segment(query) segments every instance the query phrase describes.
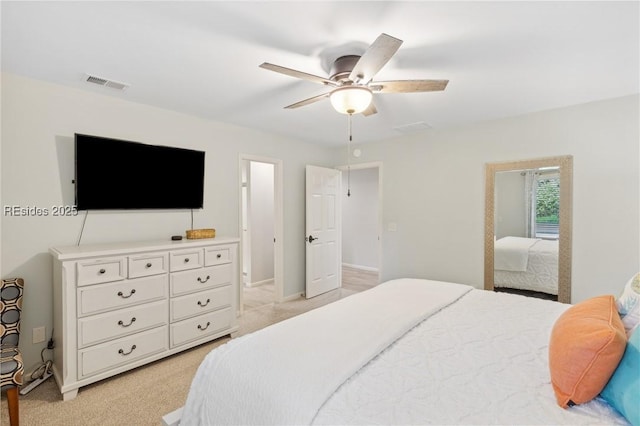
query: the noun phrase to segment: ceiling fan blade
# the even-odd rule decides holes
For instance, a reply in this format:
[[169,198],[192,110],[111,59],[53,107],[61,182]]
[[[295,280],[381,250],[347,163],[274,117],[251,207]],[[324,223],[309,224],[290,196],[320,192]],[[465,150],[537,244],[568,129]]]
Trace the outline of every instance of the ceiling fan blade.
[[441,91],[445,89],[449,81],[450,80],[398,80],[394,81],[380,81],[372,82],[368,87],[373,91],[379,93],[405,93],[420,92]]
[[304,106],[321,100],[329,97],[330,96],[330,92],[323,94],[306,99],[290,105],[286,106],[285,109],[292,109]]
[[369,47],[357,62],[350,74],[349,79],[360,84],[365,84],[370,81],[379,70],[386,64],[399,48],[403,41],[383,33],[369,46]]
[[258,67],[294,77],[322,84],[333,86],[339,86],[336,82],[323,77],[299,71],[281,66],[265,62]]
[[373,100],[367,108],[362,113],[364,117],[369,116],[377,113],[377,110],[375,106]]

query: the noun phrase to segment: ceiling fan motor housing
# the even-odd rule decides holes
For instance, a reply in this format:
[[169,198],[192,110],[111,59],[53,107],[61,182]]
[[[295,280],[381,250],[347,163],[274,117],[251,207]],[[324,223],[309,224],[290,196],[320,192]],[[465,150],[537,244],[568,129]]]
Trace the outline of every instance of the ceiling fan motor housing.
[[[350,81],[349,76],[354,68],[360,57],[359,55],[348,55],[337,58],[330,69],[330,75],[329,79],[338,82],[344,83]],[[364,76],[360,77],[363,78]]]

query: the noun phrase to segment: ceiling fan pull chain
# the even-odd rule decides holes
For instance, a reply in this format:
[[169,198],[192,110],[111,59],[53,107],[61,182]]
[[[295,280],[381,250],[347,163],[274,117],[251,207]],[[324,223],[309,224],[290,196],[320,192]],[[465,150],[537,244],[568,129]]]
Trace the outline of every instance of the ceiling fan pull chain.
[[352,140],[352,113],[348,114],[348,129],[347,152],[347,186],[348,188],[347,195],[349,198],[351,194],[350,189],[350,162],[351,148],[350,148]]

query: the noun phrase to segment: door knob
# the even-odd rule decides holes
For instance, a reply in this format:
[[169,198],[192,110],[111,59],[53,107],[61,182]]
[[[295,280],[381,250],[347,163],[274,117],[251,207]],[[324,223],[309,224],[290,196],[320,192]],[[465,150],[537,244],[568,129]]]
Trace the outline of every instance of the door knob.
[[313,241],[319,239],[317,238],[316,238],[311,235],[310,234],[307,240],[308,242],[312,243]]

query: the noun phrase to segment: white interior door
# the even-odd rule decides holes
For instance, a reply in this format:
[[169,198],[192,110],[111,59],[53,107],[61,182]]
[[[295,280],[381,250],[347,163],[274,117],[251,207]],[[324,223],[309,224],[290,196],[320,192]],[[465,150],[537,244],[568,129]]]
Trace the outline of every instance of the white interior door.
[[341,174],[339,170],[307,165],[306,172],[306,297],[310,298],[337,288],[341,286],[341,198],[339,193],[341,186]]

